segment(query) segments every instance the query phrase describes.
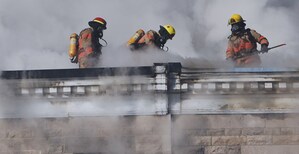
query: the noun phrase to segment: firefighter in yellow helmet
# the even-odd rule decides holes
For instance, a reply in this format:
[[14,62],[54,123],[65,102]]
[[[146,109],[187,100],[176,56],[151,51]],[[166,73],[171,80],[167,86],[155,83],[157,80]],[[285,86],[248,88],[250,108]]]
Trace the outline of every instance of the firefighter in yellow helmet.
[[[102,39],[103,35],[103,29],[104,31],[107,27],[106,28],[107,23],[104,18],[99,17],[97,17],[90,21],[88,23],[90,27],[85,29],[80,32],[79,37],[77,34],[77,52],[73,53],[69,53],[71,60],[72,63],[79,63],[79,68],[88,68],[95,67],[97,64],[102,53],[101,50],[103,46],[99,41],[99,39]],[[71,37],[75,35],[73,33]]]
[[245,28],[246,24],[245,25],[245,20],[238,14],[233,14],[230,18],[227,25],[231,25],[231,34],[228,38],[228,44],[226,52],[226,59],[234,62],[235,67],[253,67],[258,66],[262,63],[258,54],[249,54],[252,52],[257,50],[257,43],[261,44],[261,52],[264,53],[268,52],[268,47],[269,43],[266,37],[263,36],[254,30],[253,29]]
[[163,25],[165,26],[160,26],[160,28],[158,32],[154,31],[155,30],[150,30],[145,33],[142,29],[139,29],[130,39],[127,43],[127,46],[129,46],[131,50],[146,49],[144,48],[151,47],[156,47],[162,50],[168,50],[168,48],[164,49],[166,48],[164,46],[168,39],[172,40],[172,39],[175,35],[175,29],[170,25]]

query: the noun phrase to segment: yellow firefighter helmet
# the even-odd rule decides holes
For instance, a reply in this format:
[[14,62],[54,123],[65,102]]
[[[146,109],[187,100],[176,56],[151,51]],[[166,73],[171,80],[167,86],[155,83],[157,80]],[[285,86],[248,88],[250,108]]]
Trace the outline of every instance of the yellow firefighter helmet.
[[174,27],[170,25],[163,25],[165,26],[161,26],[168,32],[169,36],[169,39],[172,39],[174,36],[176,32],[175,31]]
[[241,22],[245,22],[246,21],[242,19],[244,18],[240,17],[242,16],[238,14],[233,14],[230,18],[228,22],[228,25],[230,25]]

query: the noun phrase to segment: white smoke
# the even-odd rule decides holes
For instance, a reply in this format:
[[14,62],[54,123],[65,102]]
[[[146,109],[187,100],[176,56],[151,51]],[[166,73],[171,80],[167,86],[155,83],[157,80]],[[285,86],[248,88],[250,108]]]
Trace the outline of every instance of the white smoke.
[[[77,68],[78,66],[70,63],[68,56],[69,35],[74,32],[78,33],[83,29],[88,27],[87,22],[98,16],[106,18],[108,27],[104,34],[104,38],[109,43],[103,50],[102,62],[98,66],[123,66],[150,65],[154,62],[183,61],[188,65],[199,67],[222,67],[226,65],[225,56],[227,38],[230,34],[230,28],[227,24],[228,18],[234,13],[240,13],[246,21],[247,27],[254,29],[268,38],[271,46],[287,42],[287,46],[276,49],[267,54],[261,56],[265,67],[298,67],[299,63],[297,59],[299,46],[298,25],[299,1],[295,0],[227,0],[223,1],[215,0],[111,0],[66,0],[62,1],[40,0],[0,0],[0,70],[47,69]],[[123,46],[136,30],[141,28],[147,31],[151,29],[158,31],[159,25],[170,24],[176,28],[176,36],[165,45],[171,49],[166,53],[160,53],[153,51],[135,54]],[[1,83],[0,94],[0,102],[1,106],[0,115],[18,110],[22,113],[27,113],[33,111],[37,113],[47,111],[52,113],[57,109],[64,109],[54,106],[50,112],[47,104],[33,105],[26,108],[13,103],[11,93],[7,91],[6,86]],[[83,106],[88,111],[91,106]]]
[[[151,65],[155,62],[162,62],[181,61],[188,66],[203,67],[223,67],[226,62],[224,61],[227,37],[230,33],[230,28],[227,24],[227,19],[234,13],[239,13],[246,19],[247,27],[252,28],[256,30],[268,38],[271,46],[282,43],[287,43],[287,46],[276,49],[265,55],[261,55],[265,67],[297,67],[298,63],[296,50],[298,47],[298,29],[299,23],[296,17],[298,13],[299,2],[292,0],[282,1],[274,0],[244,1],[246,0],[235,1],[231,0],[221,1],[201,0],[203,1],[191,0],[184,1],[178,0],[171,0],[161,1],[157,0],[149,1],[140,0],[142,1],[128,0],[126,1],[114,0],[108,2],[103,0],[85,1],[75,1],[68,0],[51,2],[53,1],[25,0],[27,1],[5,0],[0,0],[0,51],[1,55],[0,70],[77,68],[77,65],[70,64],[67,53],[69,40],[69,35],[74,32],[78,33],[89,25],[87,23],[95,17],[100,16],[106,19],[108,23],[108,28],[104,33],[104,38],[108,41],[109,45],[103,49],[103,55],[99,66],[130,66]],[[173,40],[168,41],[166,45],[171,49],[167,52],[147,51],[139,53],[132,52],[125,47],[125,43],[137,29],[142,28],[145,30],[159,30],[159,25],[172,24],[175,28],[177,33]],[[6,96],[7,90],[1,86],[1,96]],[[5,103],[9,101],[3,97],[0,103]]]
[[[169,0],[161,1],[157,0],[149,1],[142,0],[138,1],[134,0],[122,1],[118,0],[106,1],[102,0],[84,1],[50,1],[28,0],[24,1],[8,0],[0,0],[0,51],[1,55],[0,70],[45,69],[77,68],[78,66],[69,62],[67,53],[70,34],[74,32],[78,33],[88,26],[87,22],[100,15],[108,21],[108,28],[104,33],[104,37],[109,43],[107,47],[103,48],[103,53],[99,67],[130,66],[151,65],[155,62],[183,62],[183,65],[198,67],[225,67],[225,52],[227,41],[227,37],[230,33],[230,27],[226,25],[228,19],[234,12],[242,15],[246,21],[248,27],[256,30],[268,38],[271,46],[281,43],[287,43],[287,46],[276,49],[265,55],[261,55],[265,67],[298,67],[297,43],[299,39],[297,27],[299,23],[296,17],[298,13],[299,2],[292,0],[283,1],[271,0],[247,1],[243,0],[237,1],[229,0],[225,1],[197,0]],[[167,52],[149,51],[138,53],[132,52],[125,47],[125,43],[137,29],[142,28],[146,31],[151,29],[158,30],[160,25],[171,24],[175,27],[177,33],[173,40],[168,41],[166,45],[171,49]],[[0,96],[6,96],[7,90],[1,86]],[[5,103],[11,100],[2,98],[0,103]]]
[[[0,0],[0,51],[2,58],[0,65],[2,70],[13,69],[77,68],[77,65],[70,63],[67,54],[69,39],[69,35],[74,32],[78,33],[89,25],[87,23],[95,17],[100,16],[106,19],[108,23],[108,28],[104,33],[104,37],[109,43],[108,47],[103,49],[104,54],[102,58],[107,59],[110,57],[122,57],[123,54],[128,55],[132,55],[129,50],[121,48],[137,29],[141,28],[146,31],[151,29],[158,30],[160,25],[171,24],[175,27],[177,33],[173,40],[168,41],[166,45],[170,48],[168,55],[172,54],[179,55],[184,58],[189,57],[198,58],[211,63],[213,67],[220,67],[226,62],[224,61],[227,38],[230,33],[230,27],[227,26],[227,19],[234,13],[240,13],[247,21],[247,27],[251,28],[256,30],[268,38],[270,42],[270,46],[282,43],[286,43],[289,45],[274,50],[269,54],[261,56],[265,66],[297,66],[298,62],[294,57],[298,56],[296,52],[298,45],[297,27],[298,23],[297,18],[299,2],[293,0],[289,0],[281,2],[277,0],[259,0],[249,1],[243,0],[237,1],[229,0],[225,1],[197,0],[189,0],[185,1],[175,0],[169,0],[161,1],[157,0],[149,1],[142,0],[140,1],[132,0],[122,1],[118,0],[106,1],[102,0],[82,1],[73,1],[69,0],[61,1],[50,1],[28,0],[24,1],[8,0]],[[136,63],[130,60],[119,64],[115,61],[107,64],[103,63],[100,65],[107,66],[110,64],[117,66],[136,65],[142,65],[142,63]],[[276,62],[279,57],[284,62]],[[155,62],[155,57],[151,60]]]

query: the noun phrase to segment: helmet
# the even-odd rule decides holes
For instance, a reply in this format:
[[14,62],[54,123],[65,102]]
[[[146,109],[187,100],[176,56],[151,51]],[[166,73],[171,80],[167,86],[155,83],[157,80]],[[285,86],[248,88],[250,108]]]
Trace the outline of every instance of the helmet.
[[175,33],[176,33],[174,28],[172,27],[174,26],[168,25],[163,25],[165,26],[160,26],[160,31],[162,29],[166,30],[169,36],[169,39],[172,39],[174,37]]
[[244,18],[240,17],[242,16],[238,14],[233,14],[230,18],[228,22],[228,25],[230,25],[241,22],[245,22],[246,21],[242,19]]
[[108,28],[106,27],[107,23],[104,19],[100,17],[98,17],[94,18],[92,21],[88,21],[90,22],[88,23],[90,27],[94,27],[92,28],[96,27],[100,27],[99,26],[103,28],[104,29]]

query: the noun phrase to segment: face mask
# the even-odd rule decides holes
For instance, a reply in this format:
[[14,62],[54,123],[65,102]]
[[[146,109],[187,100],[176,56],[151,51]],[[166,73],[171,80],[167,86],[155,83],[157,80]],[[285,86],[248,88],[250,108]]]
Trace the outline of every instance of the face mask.
[[103,33],[104,32],[100,31],[98,33],[99,38],[102,38],[103,37]]
[[167,31],[162,27],[161,27],[159,31],[160,37],[161,35],[159,42],[160,40],[160,42],[163,46],[169,38],[169,35]]
[[231,28],[232,33],[237,33],[245,29],[245,24],[241,23],[236,23],[238,24],[233,24]]
[[95,26],[91,28],[95,29],[94,30],[94,35],[99,38],[102,38],[103,36],[103,28],[100,26]]
[[160,38],[160,42],[163,46],[167,41],[167,39],[163,37]]
[[240,26],[236,24],[233,24],[231,28],[231,31],[234,33],[240,31]]
[[103,31],[97,29],[92,33],[94,34],[96,38],[102,38],[103,36]]

